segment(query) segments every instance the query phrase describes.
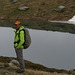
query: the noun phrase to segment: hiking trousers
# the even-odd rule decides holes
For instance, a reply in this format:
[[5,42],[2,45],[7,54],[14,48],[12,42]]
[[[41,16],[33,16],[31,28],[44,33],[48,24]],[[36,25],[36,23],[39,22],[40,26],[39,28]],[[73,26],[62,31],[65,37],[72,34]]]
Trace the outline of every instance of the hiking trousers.
[[19,49],[15,48],[15,52],[16,52],[17,59],[20,65],[19,64],[20,69],[24,71],[25,66],[23,56],[23,49],[21,48]]

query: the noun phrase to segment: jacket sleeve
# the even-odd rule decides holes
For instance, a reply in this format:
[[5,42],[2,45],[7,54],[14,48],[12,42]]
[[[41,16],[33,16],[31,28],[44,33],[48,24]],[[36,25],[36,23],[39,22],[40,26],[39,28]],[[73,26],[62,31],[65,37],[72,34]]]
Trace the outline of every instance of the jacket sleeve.
[[20,41],[17,47],[18,49],[21,48],[22,44],[23,46],[24,40],[24,31],[20,31]]

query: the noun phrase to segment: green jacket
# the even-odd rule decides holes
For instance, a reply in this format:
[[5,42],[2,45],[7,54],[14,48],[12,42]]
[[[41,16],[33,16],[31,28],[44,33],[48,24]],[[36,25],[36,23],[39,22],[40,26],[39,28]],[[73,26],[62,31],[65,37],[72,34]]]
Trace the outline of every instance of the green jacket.
[[[23,28],[25,27],[21,26],[18,31],[16,29],[15,31],[14,44],[14,48],[19,48],[17,49],[22,48],[24,48],[23,44],[25,39],[24,38],[24,31],[20,31],[20,30],[25,29]],[[20,33],[19,35],[19,30],[20,32]]]

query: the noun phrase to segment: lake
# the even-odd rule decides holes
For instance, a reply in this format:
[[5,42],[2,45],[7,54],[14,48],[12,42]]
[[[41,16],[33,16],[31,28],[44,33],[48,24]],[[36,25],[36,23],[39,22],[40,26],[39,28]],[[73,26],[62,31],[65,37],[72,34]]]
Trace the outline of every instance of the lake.
[[[32,41],[32,42],[29,48],[25,50],[23,50],[24,59],[27,60],[28,60],[35,63],[41,64],[45,66],[50,68],[63,69],[69,70],[71,69],[75,69],[75,34],[72,34],[63,32],[59,32],[55,31],[56,32],[50,31],[40,30],[32,29],[28,29],[30,33]],[[0,56],[16,57],[16,55],[15,51],[13,47],[14,37],[14,29],[10,27],[0,27]]]

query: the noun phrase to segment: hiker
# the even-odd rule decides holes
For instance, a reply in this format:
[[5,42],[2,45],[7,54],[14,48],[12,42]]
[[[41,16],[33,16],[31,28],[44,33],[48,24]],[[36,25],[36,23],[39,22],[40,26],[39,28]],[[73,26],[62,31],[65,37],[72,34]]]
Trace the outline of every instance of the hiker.
[[23,56],[23,51],[24,45],[23,47],[24,41],[24,32],[25,31],[21,30],[25,28],[19,24],[21,23],[18,21],[16,21],[15,24],[16,27],[14,41],[14,46],[17,58],[18,61],[20,65],[20,69],[15,72],[19,73],[23,73],[25,70],[25,66]]

